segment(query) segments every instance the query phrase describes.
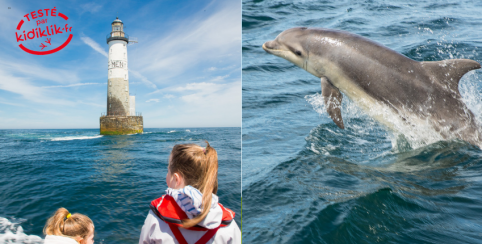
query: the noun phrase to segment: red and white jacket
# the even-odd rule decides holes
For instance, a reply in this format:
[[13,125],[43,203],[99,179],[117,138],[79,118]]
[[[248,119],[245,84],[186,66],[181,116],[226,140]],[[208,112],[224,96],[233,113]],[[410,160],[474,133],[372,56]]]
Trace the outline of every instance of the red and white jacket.
[[188,229],[181,228],[182,224],[181,220],[188,218],[187,214],[183,211],[174,198],[168,195],[162,197],[152,201],[150,205],[151,209],[148,214],[142,229],[139,244],[172,244],[176,243],[183,244],[188,244],[225,243],[236,244],[241,243],[241,234],[239,228],[234,220],[235,213],[231,210],[225,207],[219,203],[212,207],[206,218],[197,225]]

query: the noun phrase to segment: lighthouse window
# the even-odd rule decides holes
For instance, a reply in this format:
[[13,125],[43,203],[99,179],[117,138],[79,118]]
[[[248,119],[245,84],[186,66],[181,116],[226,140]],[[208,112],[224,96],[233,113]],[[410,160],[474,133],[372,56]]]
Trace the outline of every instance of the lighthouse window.
[[110,92],[110,96],[112,96],[112,92]]
[[126,98],[126,103],[127,101],[127,96]]
[[[127,75],[125,75],[125,80],[127,80]],[[126,89],[127,91],[127,86]]]
[[112,86],[112,82],[110,80],[109,85]]

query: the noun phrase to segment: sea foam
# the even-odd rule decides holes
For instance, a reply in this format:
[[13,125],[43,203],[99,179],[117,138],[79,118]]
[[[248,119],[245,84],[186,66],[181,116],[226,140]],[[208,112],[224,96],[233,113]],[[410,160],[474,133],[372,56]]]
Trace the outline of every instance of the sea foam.
[[0,244],[15,243],[27,244],[31,244],[44,243],[42,238],[38,236],[34,235],[28,235],[24,233],[23,229],[20,224],[15,222],[17,222],[15,219],[11,221],[6,218],[0,217]]
[[70,136],[64,137],[48,138],[52,141],[64,141],[77,140],[94,139],[102,137],[102,135],[98,135],[94,136]]

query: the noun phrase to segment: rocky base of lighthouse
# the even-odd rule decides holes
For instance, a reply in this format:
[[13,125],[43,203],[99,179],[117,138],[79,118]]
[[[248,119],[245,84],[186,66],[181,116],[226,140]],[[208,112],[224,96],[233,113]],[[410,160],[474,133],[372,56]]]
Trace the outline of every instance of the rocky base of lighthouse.
[[101,116],[100,119],[100,135],[121,135],[141,133],[143,132],[143,116]]

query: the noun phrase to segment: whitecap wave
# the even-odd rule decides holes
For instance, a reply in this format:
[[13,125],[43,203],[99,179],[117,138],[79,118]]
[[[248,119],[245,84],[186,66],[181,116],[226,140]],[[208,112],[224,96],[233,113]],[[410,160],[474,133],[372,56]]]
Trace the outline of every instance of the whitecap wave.
[[167,133],[175,133],[177,131],[174,130],[172,130]]
[[24,233],[23,229],[17,221],[13,220],[11,221],[5,218],[0,217],[0,244],[14,243],[25,244],[30,244],[45,243],[41,237],[34,235],[28,235]]
[[98,135],[94,136],[70,136],[64,137],[48,138],[52,141],[64,141],[77,140],[94,139],[102,137],[104,135]]

